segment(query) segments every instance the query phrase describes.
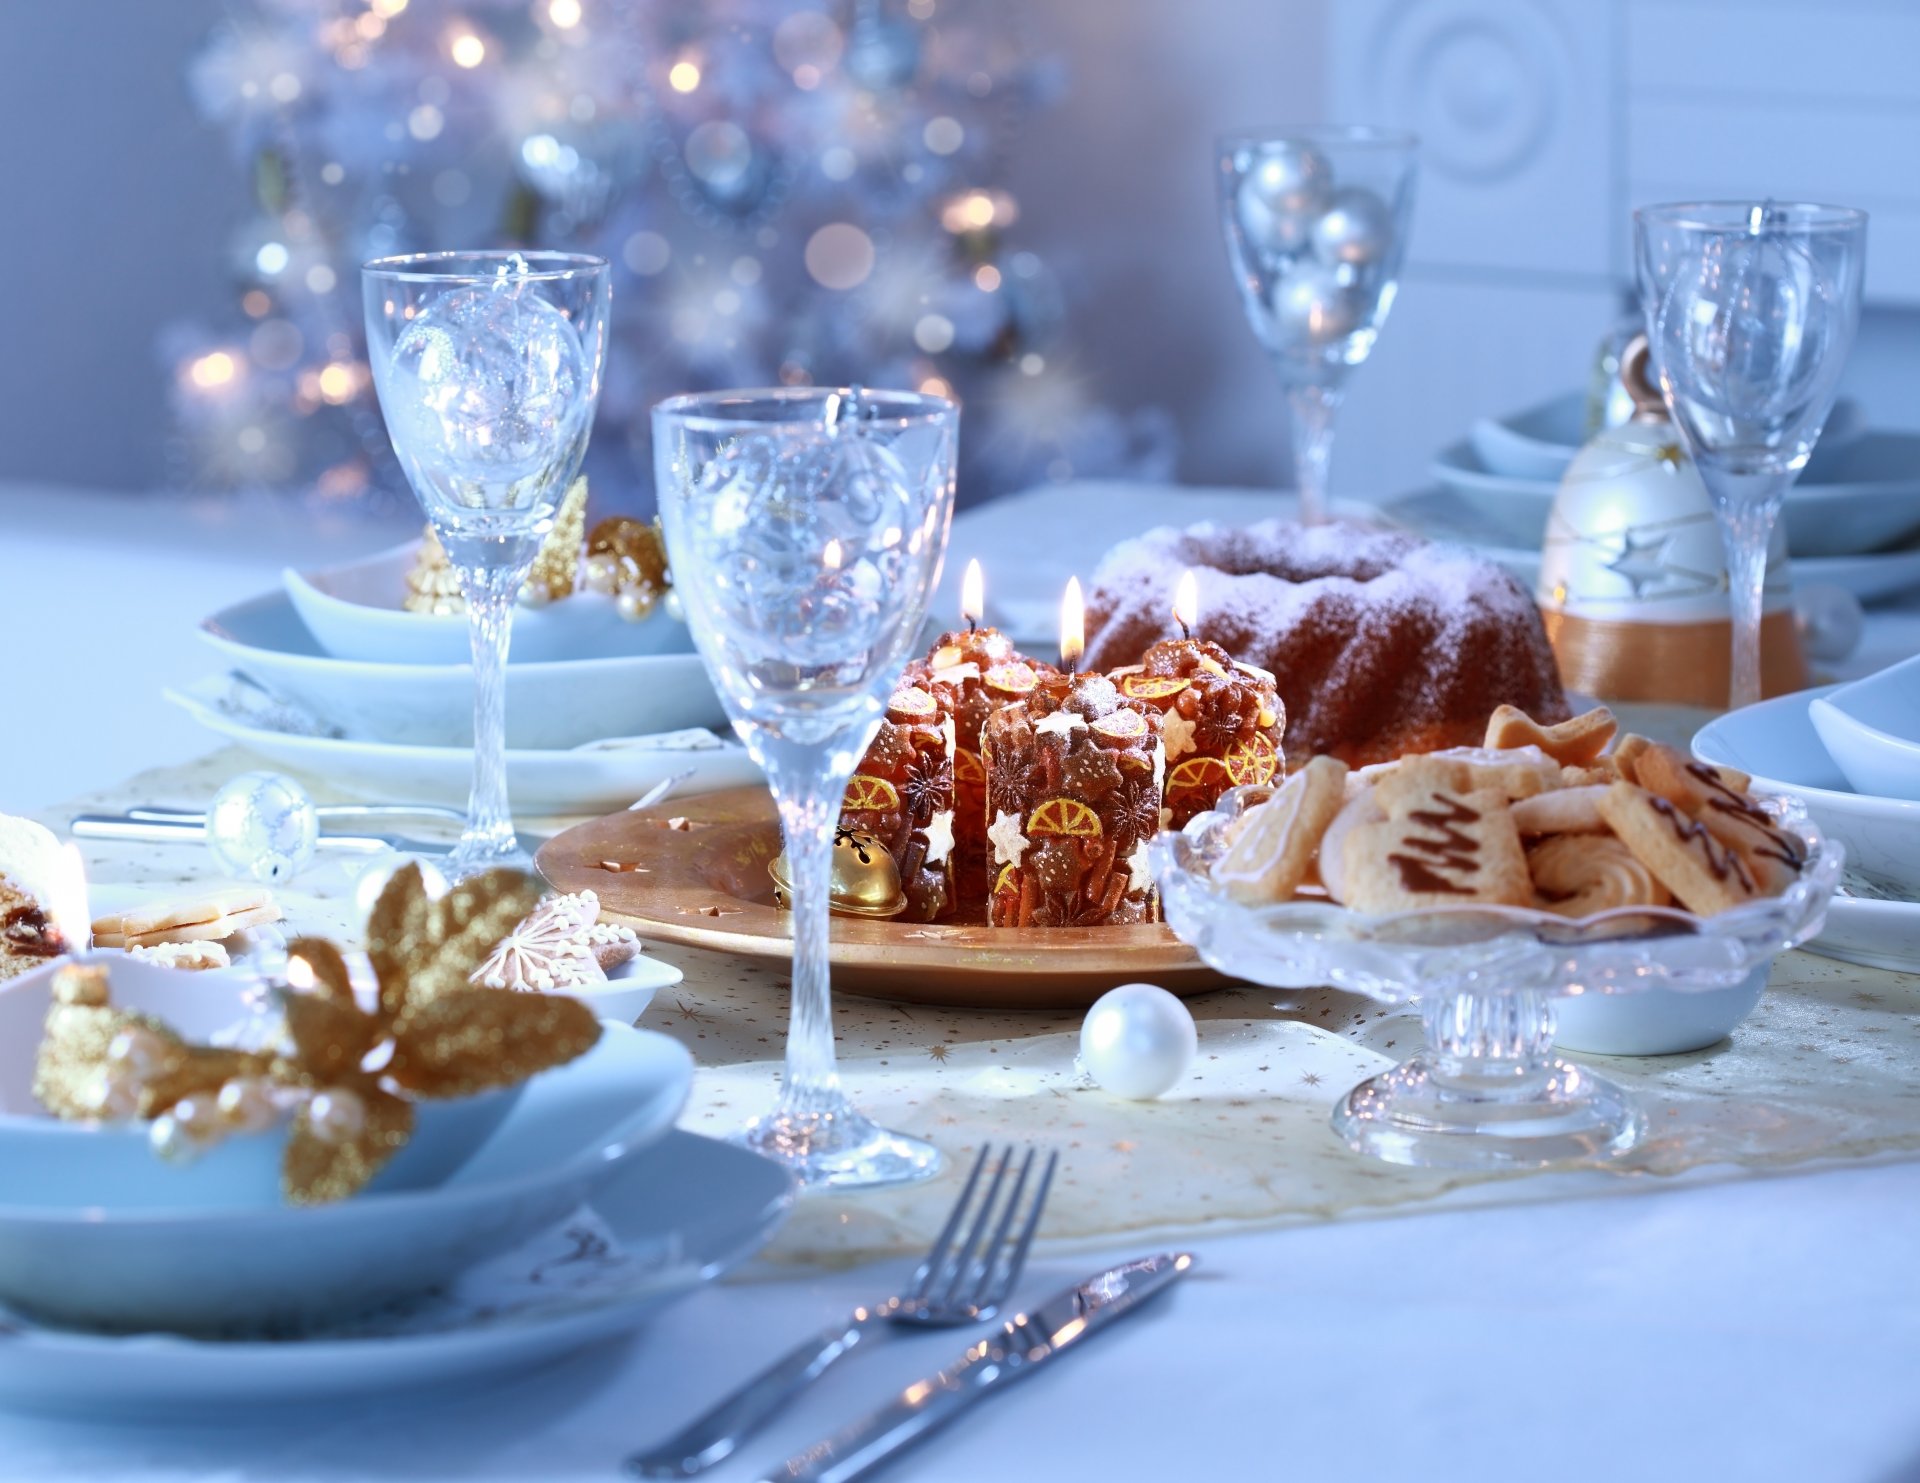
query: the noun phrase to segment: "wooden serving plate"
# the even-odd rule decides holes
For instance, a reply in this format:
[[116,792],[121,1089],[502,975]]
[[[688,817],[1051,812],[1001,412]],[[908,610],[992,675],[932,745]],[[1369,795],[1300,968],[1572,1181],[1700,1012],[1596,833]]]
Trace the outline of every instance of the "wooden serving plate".
[[[782,962],[792,958],[786,915],[775,906],[767,866],[782,847],[772,795],[754,786],[695,796],[669,810],[617,813],[568,830],[550,840],[536,856],[540,871],[559,892],[594,890],[606,914],[650,938]],[[1063,1009],[1085,1007],[1109,988],[1130,981],[1151,981],[1185,997],[1228,982],[1162,924],[1028,930],[833,917],[831,959],[834,988],[869,997],[949,1007]]]

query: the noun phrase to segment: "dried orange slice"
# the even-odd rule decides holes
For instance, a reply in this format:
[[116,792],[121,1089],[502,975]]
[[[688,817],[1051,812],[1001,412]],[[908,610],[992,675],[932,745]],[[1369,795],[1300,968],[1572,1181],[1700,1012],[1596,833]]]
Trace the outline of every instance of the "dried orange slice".
[[1007,694],[1022,696],[1030,693],[1038,687],[1038,676],[1031,666],[1022,662],[1014,661],[994,665],[984,674],[984,683],[989,687]]
[[1144,718],[1137,711],[1121,708],[1092,722],[1091,729],[1097,735],[1112,740],[1134,740],[1145,736],[1148,729]]
[[850,811],[882,811],[900,808],[900,797],[893,784],[887,780],[870,774],[855,774],[850,780],[843,798],[843,809]]
[[1249,740],[1238,742],[1228,749],[1223,761],[1228,778],[1235,787],[1267,783],[1273,779],[1278,769],[1278,753],[1269,738],[1256,732]]
[[1132,698],[1147,700],[1164,700],[1181,692],[1191,685],[1190,679],[1168,676],[1158,676],[1135,674],[1124,678],[1120,687],[1123,694]]
[[986,776],[983,763],[979,755],[965,749],[956,748],[954,760],[954,776],[957,784],[985,784]]
[[1028,836],[1059,836],[1081,838],[1099,838],[1103,832],[1100,819],[1092,808],[1079,800],[1064,796],[1046,800],[1033,811],[1027,826]]
[[1165,792],[1169,795],[1191,790],[1222,790],[1229,785],[1230,775],[1226,766],[1219,758],[1195,757],[1179,763],[1166,777]]
[[991,894],[995,896],[1015,889],[1017,885],[1016,877],[1018,867],[1010,863],[1003,867],[997,878]]
[[893,693],[888,703],[888,715],[915,720],[930,719],[937,715],[938,707],[934,697],[922,688],[908,686],[900,688]]

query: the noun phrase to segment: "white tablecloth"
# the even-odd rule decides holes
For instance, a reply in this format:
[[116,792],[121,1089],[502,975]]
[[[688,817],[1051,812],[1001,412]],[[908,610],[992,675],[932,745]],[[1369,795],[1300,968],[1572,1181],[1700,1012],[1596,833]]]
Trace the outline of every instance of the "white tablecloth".
[[[1542,1205],[1439,1213],[1195,1242],[1201,1270],[1152,1310],[1003,1398],[896,1469],[913,1478],[1328,1479],[1367,1475],[1447,1478],[1884,1480],[1920,1476],[1920,1290],[1912,1275],[1920,1164],[1898,1163]],[[872,1269],[799,1280],[728,1283],[693,1296],[633,1341],[607,1345],[522,1381],[434,1400],[235,1418],[220,1428],[88,1425],[0,1416],[0,1479],[611,1479],[623,1452],[667,1430],[785,1344],[892,1286],[898,1269]],[[254,505],[218,518],[63,491],[0,491],[0,619],[16,680],[0,724],[0,809],[30,808],[204,745],[158,698],[157,688],[206,670],[190,632],[200,615],[270,583],[282,559],[312,562],[390,543],[394,528],[321,532],[289,508]],[[746,1479],[952,1356],[954,1336],[906,1338],[850,1362],[715,1478]],[[1126,529],[1223,501],[1105,493],[1097,521],[1049,516],[1044,540],[1076,539],[1094,552]],[[1910,620],[1877,619],[1857,667],[1914,647]],[[1095,1266],[1087,1257],[1031,1271],[1022,1293],[1035,1297]]]

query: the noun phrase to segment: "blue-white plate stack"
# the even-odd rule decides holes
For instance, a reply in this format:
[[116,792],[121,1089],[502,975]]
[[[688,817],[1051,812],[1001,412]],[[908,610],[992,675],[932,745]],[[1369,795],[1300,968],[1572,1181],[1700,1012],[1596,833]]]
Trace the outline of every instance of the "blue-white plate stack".
[[[1838,402],[1807,468],[1788,494],[1783,517],[1797,585],[1828,584],[1845,588],[1864,604],[1889,600],[1920,587],[1920,433],[1869,430],[1856,403]],[[1466,437],[1439,452],[1429,469],[1435,486],[1391,503],[1386,513],[1424,535],[1474,544],[1533,585],[1547,522],[1561,476],[1586,439],[1586,397],[1571,392],[1506,417],[1480,419]]]
[[[55,1121],[32,1096],[34,1064],[57,963],[0,985],[0,1162],[10,1173],[0,1196],[0,1406],[75,1412],[89,1418],[232,1411],[234,1405],[317,1401],[513,1372],[644,1323],[656,1311],[760,1248],[783,1218],[794,1192],[788,1175],[769,1160],[671,1129],[690,1087],[691,1059],[674,1040],[608,1020],[587,1054],[509,1091],[422,1105],[414,1138],[370,1188],[329,1206],[287,1206],[279,1193],[280,1132],[234,1135],[183,1169],[151,1153],[143,1127]],[[245,1018],[245,986],[226,975],[188,974],[116,957],[110,967],[116,1005],[155,1014],[196,1040]]]
[[[464,805],[471,776],[473,695],[467,619],[406,612],[401,605],[418,546],[411,544],[350,565],[314,572],[286,571],[281,588],[225,609],[202,622],[202,634],[227,671],[169,696],[202,723],[282,766],[324,777],[350,794],[395,801]],[[718,697],[683,624],[661,609],[640,622],[625,621],[603,593],[579,592],[547,606],[517,610],[506,686],[509,790],[516,810],[530,815],[602,812],[627,805],[666,778],[688,773],[676,791],[691,793],[752,783],[760,773],[728,732]]]

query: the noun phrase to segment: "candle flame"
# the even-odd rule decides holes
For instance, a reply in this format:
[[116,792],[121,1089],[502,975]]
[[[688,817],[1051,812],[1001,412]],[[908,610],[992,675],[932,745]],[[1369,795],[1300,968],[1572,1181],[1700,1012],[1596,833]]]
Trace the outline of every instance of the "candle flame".
[[61,849],[53,879],[48,882],[47,915],[72,954],[83,952],[91,948],[91,915],[83,856],[77,844],[68,841]]
[[295,955],[288,959],[284,976],[288,986],[298,991],[305,992],[313,989],[317,981],[315,972],[311,965],[302,957]]
[[968,562],[963,578],[961,594],[961,616],[972,626],[984,618],[984,583],[982,569],[978,559],[973,559]]
[[1184,633],[1189,633],[1198,623],[1198,611],[1197,577],[1193,570],[1187,569],[1178,582],[1173,605],[1173,614]]
[[836,538],[830,538],[822,551],[822,564],[827,571],[838,571],[843,563],[843,551],[840,541]]
[[1076,577],[1071,577],[1062,600],[1060,650],[1063,663],[1072,671],[1084,653],[1084,605],[1081,587]]

